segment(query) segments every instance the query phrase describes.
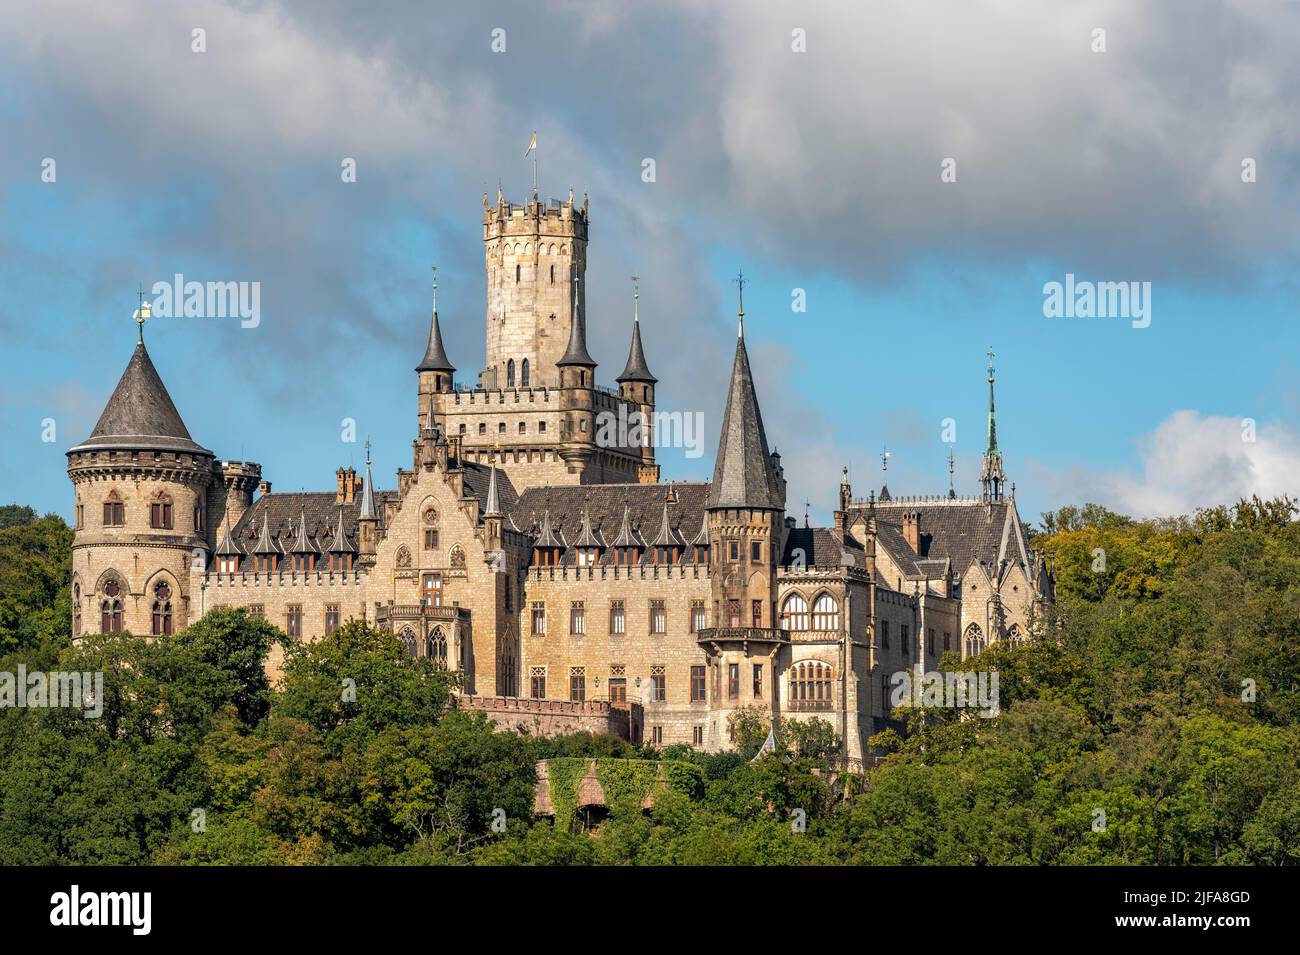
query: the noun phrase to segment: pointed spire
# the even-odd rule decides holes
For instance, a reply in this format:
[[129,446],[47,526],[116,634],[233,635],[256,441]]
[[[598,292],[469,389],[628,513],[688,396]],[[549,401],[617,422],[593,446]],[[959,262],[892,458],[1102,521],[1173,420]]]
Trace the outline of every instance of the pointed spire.
[[348,540],[344,526],[343,513],[343,508],[339,506],[337,523],[329,549],[329,553],[356,553],[356,547]]
[[649,371],[644,354],[639,325],[638,303],[639,297],[638,276],[633,275],[634,319],[631,347],[624,371],[616,380],[620,383],[629,382],[641,382],[653,385],[657,380]]
[[987,381],[989,386],[988,415],[988,444],[982,460],[981,475],[982,497],[987,504],[1002,500],[1005,480],[1001,453],[997,445],[994,393],[994,368],[992,360],[995,354],[990,346],[988,354],[989,360]]
[[280,547],[275,542],[270,535],[269,528],[268,513],[264,512],[262,527],[257,541],[253,550],[253,554],[277,554],[282,552]]
[[722,425],[713,478],[705,506],[710,509],[732,507],[784,509],[784,500],[780,497],[779,483],[772,471],[772,465],[743,336],[738,338]]
[[573,546],[581,548],[600,548],[604,546],[593,530],[586,504],[584,504],[581,524],[579,529],[579,533]]
[[642,546],[634,533],[632,527],[629,508],[625,503],[623,511],[622,520],[619,532],[614,542],[614,547],[627,548]]
[[490,475],[483,516],[488,517],[500,517],[500,507],[495,458],[492,459]]
[[743,273],[743,269],[738,271],[737,279],[733,280],[738,287],[739,304],[738,305],[738,338],[742,340],[744,336],[743,317],[744,319],[743,296],[743,289],[747,282],[744,278]]
[[[211,452],[193,441],[154,365],[144,344],[141,332],[130,360],[90,436],[70,451],[123,449],[138,450],[164,450],[212,456]],[[143,319],[148,317],[149,307],[141,291],[141,304],[135,313],[141,331]]]
[[305,523],[305,508],[300,506],[300,521],[294,537],[293,554],[319,552],[319,548],[311,540],[308,534]]
[[369,518],[375,520],[378,516],[374,499],[373,483],[371,470],[370,441],[366,441],[366,468],[362,486],[359,518],[364,519]]
[[225,530],[216,552],[217,556],[240,556],[243,552],[234,540],[232,536],[229,516],[227,513],[225,524]]
[[534,546],[541,548],[550,548],[561,549],[565,546],[561,538],[557,535],[552,526],[548,507],[544,512],[543,521]]
[[447,357],[443,344],[439,322],[436,297],[437,289],[436,272],[438,267],[432,266],[434,277],[432,284],[432,293],[433,297],[431,322],[428,343],[424,357],[415,370],[418,372],[437,371],[452,373],[456,370]]
[[557,362],[557,366],[582,366],[594,368],[598,365],[587,351],[585,328],[585,316],[580,307],[580,277],[575,266],[573,271],[572,284],[574,289],[570,337],[565,355]]
[[682,538],[670,524],[668,510],[668,504],[665,500],[662,508],[661,527],[655,539],[651,542],[651,546],[662,547],[669,547],[683,544]]

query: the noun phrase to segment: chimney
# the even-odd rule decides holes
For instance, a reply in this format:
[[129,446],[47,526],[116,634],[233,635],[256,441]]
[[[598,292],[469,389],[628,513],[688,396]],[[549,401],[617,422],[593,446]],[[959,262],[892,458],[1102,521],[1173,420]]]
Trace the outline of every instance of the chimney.
[[336,472],[337,483],[336,498],[336,504],[339,505],[346,503],[345,482],[346,472],[344,468],[340,467]]
[[905,540],[914,553],[920,555],[920,516],[918,511],[910,511],[903,514],[902,519],[902,532]]
[[272,483],[266,480],[263,480],[259,482],[257,489],[259,497],[267,496],[271,491]]
[[642,464],[637,466],[637,473],[638,483],[643,484],[654,484],[659,482],[660,474],[660,469],[658,464]]

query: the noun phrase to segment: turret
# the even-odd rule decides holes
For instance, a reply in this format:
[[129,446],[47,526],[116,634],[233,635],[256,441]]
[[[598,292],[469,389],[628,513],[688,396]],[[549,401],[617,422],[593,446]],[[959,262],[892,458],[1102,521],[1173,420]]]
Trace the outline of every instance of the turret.
[[366,441],[366,452],[365,471],[362,484],[360,504],[357,522],[357,547],[360,557],[360,563],[368,565],[373,564],[378,543],[379,515],[376,505],[373,483],[370,453],[370,442]]
[[585,318],[581,307],[580,280],[576,272],[572,280],[573,294],[572,317],[568,347],[557,364],[560,373],[561,405],[564,415],[562,424],[560,456],[568,466],[571,473],[582,474],[593,459],[595,446],[594,377],[597,364],[586,349]]
[[636,412],[639,416],[640,452],[641,459],[638,468],[638,483],[657,483],[660,469],[654,460],[654,436],[653,432],[656,379],[648,368],[643,349],[639,321],[639,291],[637,276],[632,276],[634,305],[632,338],[628,358],[623,373],[617,378],[620,396],[625,400],[634,404]]
[[191,606],[190,569],[206,570],[210,546],[208,525],[211,509],[209,494],[216,470],[213,453],[193,441],[151,359],[143,339],[143,323],[150,315],[142,294],[136,317],[141,329],[134,352],[90,436],[67,452],[68,471],[75,493],[75,528],[72,551],[73,634],[128,631],[144,635],[167,635],[185,627],[199,610]]
[[988,373],[988,415],[987,446],[983,457],[981,471],[981,486],[983,500],[987,505],[1002,500],[1006,481],[1001,454],[997,444],[994,396],[994,369],[992,361],[994,353],[990,346]]

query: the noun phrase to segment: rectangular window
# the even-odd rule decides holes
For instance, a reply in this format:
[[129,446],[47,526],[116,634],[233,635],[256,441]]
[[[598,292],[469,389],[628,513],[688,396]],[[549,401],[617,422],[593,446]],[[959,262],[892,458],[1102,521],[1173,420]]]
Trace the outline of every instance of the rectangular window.
[[929,628],[927,632],[927,655],[933,657],[935,653],[935,628]]
[[530,678],[530,696],[535,699],[545,699],[546,695],[546,667],[532,667]]
[[237,571],[238,558],[233,556],[223,556],[218,559],[218,569],[219,573],[233,573]]
[[442,606],[442,578],[440,574],[426,574],[423,578],[422,601],[424,608],[434,608]]
[[740,601],[737,599],[728,599],[728,623],[731,628],[739,628],[741,625],[741,612]]
[[882,649],[888,649],[890,645],[889,626],[889,621],[885,620],[880,622],[881,642]]
[[752,626],[755,628],[762,628],[762,602],[759,598],[752,601]]
[[739,693],[739,664],[733,663],[728,665],[728,696],[733,699],[738,697]]
[[666,633],[666,612],[664,600],[652,600],[650,603],[650,634],[662,635]]
[[533,602],[531,609],[531,633],[536,636],[544,636],[546,632],[546,621],[545,606],[544,602]]
[[573,667],[570,671],[570,700],[580,702],[585,701],[586,697],[585,668],[581,667]]
[[763,696],[763,680],[764,668],[762,664],[753,664],[753,695],[755,699],[761,699]]
[[691,603],[690,627],[692,633],[697,633],[706,628],[705,609],[704,602],[697,600]]
[[652,702],[666,702],[666,684],[665,667],[662,665],[655,665],[651,667],[651,678]]
[[612,636],[624,636],[626,629],[624,604],[622,600],[616,600],[611,602],[610,606],[609,627],[609,634]]
[[287,610],[286,621],[286,634],[291,638],[300,639],[302,636],[302,609],[301,605],[290,605]]
[[334,632],[339,626],[340,622],[340,612],[339,605],[335,604],[327,604],[325,610],[325,635],[328,636]]
[[81,529],[84,525],[84,505],[80,504],[76,504],[76,528]]
[[701,665],[694,665],[690,667],[690,698],[691,702],[706,702],[705,676],[706,667]]
[[580,636],[585,633],[585,610],[583,601],[573,601],[571,604],[570,621],[570,631],[571,635]]
[[751,541],[751,562],[757,563],[761,562],[762,548],[761,542],[757,541]]
[[909,627],[906,625],[900,625],[900,648],[902,657],[905,661],[910,659],[910,654]]
[[622,704],[627,702],[627,681],[625,677],[612,677],[609,681],[609,700],[611,703]]
[[654,745],[662,745],[663,739],[663,733],[662,726],[655,725],[651,729],[651,743]]
[[435,528],[426,528],[424,531],[424,549],[430,550],[438,548],[438,530]]
[[703,745],[704,727],[701,725],[693,726],[693,733],[692,737],[694,745],[699,746]]
[[728,558],[730,562],[739,562],[740,545],[739,542],[734,540],[727,542],[728,550]]
[[951,636],[949,632],[945,632],[943,642],[944,651],[946,652],[951,650]]
[[172,504],[169,502],[153,502],[151,505],[151,527],[159,529],[171,529],[173,525],[172,522]]
[[105,526],[124,526],[124,503],[120,501],[105,501],[103,508],[103,522]]

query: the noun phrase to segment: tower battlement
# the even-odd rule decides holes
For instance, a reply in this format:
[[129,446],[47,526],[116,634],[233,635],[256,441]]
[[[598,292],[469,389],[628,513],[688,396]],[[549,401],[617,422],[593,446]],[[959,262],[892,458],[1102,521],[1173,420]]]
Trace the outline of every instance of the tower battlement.
[[544,202],[535,198],[521,204],[506,201],[499,193],[496,205],[489,204],[485,193],[483,221],[485,242],[494,237],[535,235],[542,232],[547,235],[575,237],[585,242],[587,238],[588,220],[588,203],[585,197],[581,206],[576,205],[571,193],[567,200],[549,199]]

